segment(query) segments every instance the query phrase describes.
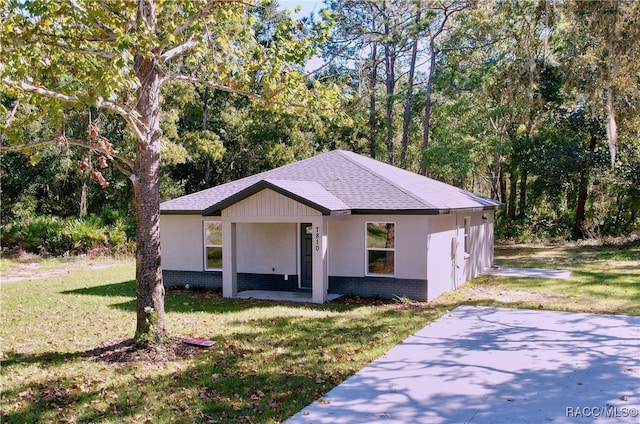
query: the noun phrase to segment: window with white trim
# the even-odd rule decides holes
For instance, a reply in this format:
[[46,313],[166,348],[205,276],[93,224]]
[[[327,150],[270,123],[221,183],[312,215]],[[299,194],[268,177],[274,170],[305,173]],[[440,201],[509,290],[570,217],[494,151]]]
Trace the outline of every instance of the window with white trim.
[[222,259],[222,226],[220,221],[204,221],[204,226],[205,268],[207,270],[222,270],[223,266]]
[[464,217],[464,250],[465,254],[470,255],[471,251],[470,229],[470,226],[471,218],[467,216],[468,217]]
[[378,275],[391,276],[395,274],[395,223],[368,222],[366,225],[366,231],[367,275]]

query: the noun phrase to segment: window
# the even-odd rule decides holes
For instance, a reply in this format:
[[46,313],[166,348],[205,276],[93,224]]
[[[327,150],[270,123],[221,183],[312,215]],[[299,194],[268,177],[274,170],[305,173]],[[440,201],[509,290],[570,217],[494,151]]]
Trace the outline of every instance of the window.
[[470,217],[464,217],[464,248],[465,254],[469,255],[471,252],[470,231],[470,221],[471,221]]
[[367,255],[367,273],[375,275],[394,275],[395,271],[395,223],[366,223],[367,235],[366,245]]
[[204,234],[205,256],[205,269],[210,270],[220,270],[223,268],[222,259],[222,226],[220,221],[204,221]]

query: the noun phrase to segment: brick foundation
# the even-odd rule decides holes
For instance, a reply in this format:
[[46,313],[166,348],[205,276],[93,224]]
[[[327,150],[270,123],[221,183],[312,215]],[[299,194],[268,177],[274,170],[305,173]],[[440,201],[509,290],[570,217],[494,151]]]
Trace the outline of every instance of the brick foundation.
[[[357,295],[363,297],[377,297],[390,299],[395,296],[408,298],[420,301],[427,301],[427,280],[413,279],[405,279],[378,277],[351,277],[329,276],[329,292],[334,294]],[[260,274],[238,273],[238,291],[251,289],[256,290],[291,291],[298,291],[298,275],[289,275],[286,281],[283,275],[271,274]],[[201,287],[213,289],[222,289],[222,271],[208,271],[204,272],[163,270],[164,285],[168,287],[189,285],[193,287]]]
[[405,297],[419,301],[427,301],[427,280],[415,279],[406,279],[379,277],[351,277],[329,276],[329,292],[337,294],[356,295],[369,298],[373,297],[377,297],[389,299],[396,296],[401,297]]

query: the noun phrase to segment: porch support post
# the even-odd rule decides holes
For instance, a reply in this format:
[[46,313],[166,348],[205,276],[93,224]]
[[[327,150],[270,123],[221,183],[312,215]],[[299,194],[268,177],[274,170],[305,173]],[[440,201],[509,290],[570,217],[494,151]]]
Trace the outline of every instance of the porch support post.
[[223,284],[223,297],[228,298],[232,298],[237,296],[237,277],[236,232],[236,223],[231,222],[223,219],[222,222],[223,254],[223,270],[222,274]]
[[328,284],[328,226],[322,215],[313,220],[312,219],[313,231],[312,247],[313,251],[312,282],[312,302],[320,304],[327,302]]

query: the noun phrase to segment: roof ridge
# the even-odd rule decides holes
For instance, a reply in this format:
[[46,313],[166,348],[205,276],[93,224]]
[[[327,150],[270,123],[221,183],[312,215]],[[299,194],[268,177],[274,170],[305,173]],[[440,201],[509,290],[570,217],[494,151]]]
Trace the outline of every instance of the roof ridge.
[[[397,184],[393,181],[375,172],[366,166],[353,159],[349,155],[343,153],[352,153],[357,155],[356,153],[343,150],[338,150],[339,153],[348,160],[362,169],[391,185],[426,207],[431,207],[435,206],[427,203],[421,198],[413,193],[407,190],[403,187]],[[384,165],[391,166],[403,171],[411,173],[411,172],[401,168],[374,159],[367,156],[359,155],[360,156],[380,163]]]

